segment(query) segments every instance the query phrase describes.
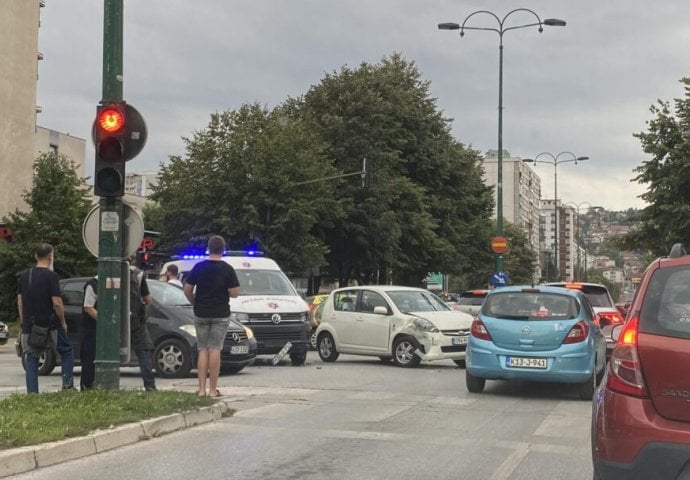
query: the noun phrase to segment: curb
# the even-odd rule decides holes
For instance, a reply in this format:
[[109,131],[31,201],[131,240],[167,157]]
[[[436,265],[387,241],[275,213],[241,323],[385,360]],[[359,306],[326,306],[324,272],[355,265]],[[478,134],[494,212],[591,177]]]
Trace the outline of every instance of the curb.
[[21,447],[0,452],[0,478],[27,472],[39,468],[52,465],[106,451],[202,424],[221,420],[229,409],[228,404],[221,400],[213,405],[194,410],[146,420],[135,423],[127,424],[106,430],[98,430],[86,436],[64,440],[33,446]]

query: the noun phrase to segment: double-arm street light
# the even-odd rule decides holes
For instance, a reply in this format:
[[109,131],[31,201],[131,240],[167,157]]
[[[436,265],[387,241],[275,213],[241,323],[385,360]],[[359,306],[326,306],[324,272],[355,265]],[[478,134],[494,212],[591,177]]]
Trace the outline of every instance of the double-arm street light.
[[[503,197],[502,164],[503,149],[502,142],[502,121],[503,99],[502,91],[503,77],[503,33],[513,30],[536,26],[540,34],[543,30],[543,26],[565,26],[566,22],[559,19],[546,19],[542,21],[534,11],[524,8],[518,8],[507,13],[502,19],[492,12],[483,10],[476,11],[468,15],[461,24],[451,22],[438,24],[438,28],[442,30],[460,30],[460,36],[463,37],[465,30],[479,30],[496,32],[499,36],[499,74],[498,117],[498,152],[497,167],[498,171],[497,186],[497,236],[503,236]],[[466,26],[469,19],[479,14],[490,15],[497,23],[498,27],[476,27]],[[511,26],[506,26],[506,21],[511,15],[519,12],[524,12],[534,16],[537,22]],[[496,258],[496,272],[503,272],[503,257],[499,254]]]
[[[558,254],[559,250],[559,227],[557,183],[557,166],[563,163],[570,162],[586,161],[590,158],[586,156],[577,156],[571,152],[565,151],[554,155],[548,152],[543,152],[539,154],[533,159],[523,159],[524,162],[539,163],[544,163],[554,165],[554,211],[555,215],[554,246],[554,261],[556,273],[556,280],[560,280],[561,275],[559,258]],[[540,160],[538,159],[543,156],[550,157],[551,160]],[[572,158],[561,159],[561,155],[567,155]]]

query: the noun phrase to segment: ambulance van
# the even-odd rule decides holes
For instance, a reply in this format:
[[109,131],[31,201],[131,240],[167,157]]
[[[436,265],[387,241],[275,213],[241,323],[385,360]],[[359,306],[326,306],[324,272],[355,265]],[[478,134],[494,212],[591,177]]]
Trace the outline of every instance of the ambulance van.
[[[275,355],[290,341],[289,355],[293,365],[301,365],[305,363],[309,342],[310,324],[308,320],[308,306],[293,285],[274,260],[260,256],[248,255],[245,251],[222,256],[224,260],[235,269],[240,285],[239,297],[230,299],[231,318],[253,330],[257,343],[257,355]],[[182,281],[188,276],[193,266],[208,257],[201,255],[192,255],[179,258],[166,263],[162,266],[161,275],[165,272],[169,264],[176,264]]]

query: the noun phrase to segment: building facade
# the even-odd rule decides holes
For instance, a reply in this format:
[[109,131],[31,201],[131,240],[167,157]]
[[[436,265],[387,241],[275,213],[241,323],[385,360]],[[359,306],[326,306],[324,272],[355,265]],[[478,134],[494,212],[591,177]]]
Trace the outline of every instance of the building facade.
[[79,177],[85,178],[85,140],[74,136],[38,126],[35,129],[35,136],[33,158],[37,158],[40,154],[53,152],[67,156],[74,162],[76,171]]
[[32,0],[3,0],[0,18],[0,110],[2,117],[0,124],[0,169],[3,173],[0,177],[0,218],[17,209],[25,206],[20,194],[32,185],[35,125],[38,108],[36,104],[37,93],[38,62],[41,56],[38,51],[38,34],[40,22],[40,8],[44,5],[44,1]]

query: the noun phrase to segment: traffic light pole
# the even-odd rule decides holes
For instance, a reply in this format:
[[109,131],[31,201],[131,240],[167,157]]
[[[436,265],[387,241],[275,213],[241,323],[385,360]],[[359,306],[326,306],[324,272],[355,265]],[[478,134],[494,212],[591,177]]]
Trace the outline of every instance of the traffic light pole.
[[[119,389],[121,308],[123,300],[122,287],[129,280],[122,266],[122,258],[124,250],[123,236],[123,205],[120,197],[100,197],[100,203],[98,274],[98,310],[96,353],[96,372],[95,385],[105,389]],[[123,100],[123,0],[104,0],[103,68],[102,89],[102,102],[114,102]]]

